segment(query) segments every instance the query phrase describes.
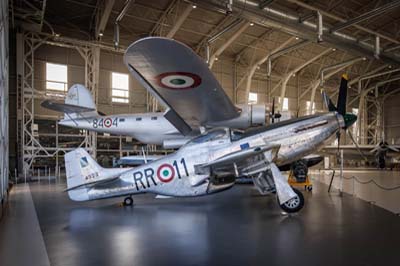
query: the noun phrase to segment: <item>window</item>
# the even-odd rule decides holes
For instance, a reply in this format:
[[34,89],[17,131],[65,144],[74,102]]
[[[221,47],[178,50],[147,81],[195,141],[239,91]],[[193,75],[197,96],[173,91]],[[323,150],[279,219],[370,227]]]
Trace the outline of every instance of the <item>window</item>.
[[112,102],[123,103],[129,103],[129,78],[128,74],[124,74],[120,73],[112,72]]
[[142,119],[143,118],[140,117],[136,118],[136,121],[141,121]]
[[66,92],[68,88],[68,73],[67,75],[68,70],[67,65],[56,64],[50,63],[46,63],[46,90],[64,92]]
[[[288,103],[288,98],[286,97],[283,98],[282,111],[287,111],[289,110]],[[280,101],[280,98],[279,99]]]
[[306,104],[306,114],[309,115],[311,114],[315,112],[315,102],[313,102],[312,107],[312,112],[310,113],[309,109],[310,109],[311,102],[309,101],[307,101]]
[[249,94],[248,101],[250,104],[254,104],[257,103],[258,99],[258,97],[257,93],[254,93],[250,92]]
[[151,117],[151,120],[157,120],[157,117]]

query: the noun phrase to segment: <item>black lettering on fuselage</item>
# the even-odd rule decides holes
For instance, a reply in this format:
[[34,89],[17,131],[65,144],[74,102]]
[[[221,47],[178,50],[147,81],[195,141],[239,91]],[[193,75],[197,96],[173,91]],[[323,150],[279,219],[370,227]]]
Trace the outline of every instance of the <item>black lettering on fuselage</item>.
[[143,176],[142,172],[138,171],[139,172],[134,172],[133,174],[134,180],[136,187],[136,188],[139,192],[139,187],[137,182],[141,182],[139,183],[141,184],[143,188],[147,188],[146,187],[142,180]]
[[147,184],[148,187],[150,187],[150,183],[149,180],[150,178],[155,186],[157,185],[157,184],[154,179],[154,170],[151,168],[147,168],[145,169],[144,170],[144,174]]

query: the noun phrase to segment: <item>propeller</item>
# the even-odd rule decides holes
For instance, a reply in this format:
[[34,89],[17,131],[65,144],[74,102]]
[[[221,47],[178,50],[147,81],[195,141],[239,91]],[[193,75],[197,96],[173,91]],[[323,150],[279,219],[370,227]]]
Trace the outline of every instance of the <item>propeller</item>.
[[281,117],[281,114],[279,112],[275,113],[275,99],[273,96],[272,103],[272,109],[270,113],[271,121],[273,123],[275,122],[275,118],[278,119],[282,118]]

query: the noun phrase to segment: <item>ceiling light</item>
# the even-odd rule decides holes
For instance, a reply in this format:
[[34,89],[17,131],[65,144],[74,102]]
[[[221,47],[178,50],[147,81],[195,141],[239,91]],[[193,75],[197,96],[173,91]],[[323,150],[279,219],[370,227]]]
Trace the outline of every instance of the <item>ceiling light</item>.
[[296,40],[299,40],[299,37],[295,37]]
[[336,51],[336,48],[333,48],[332,51]]
[[197,8],[197,6],[198,5],[194,4],[192,6],[193,9]]
[[56,33],[55,36],[56,37],[60,37],[60,34]]
[[98,34],[101,38],[103,35],[103,33],[101,32]]
[[215,61],[218,61],[218,57],[217,58],[216,56]]
[[252,22],[251,21],[250,26],[254,26],[254,23]]

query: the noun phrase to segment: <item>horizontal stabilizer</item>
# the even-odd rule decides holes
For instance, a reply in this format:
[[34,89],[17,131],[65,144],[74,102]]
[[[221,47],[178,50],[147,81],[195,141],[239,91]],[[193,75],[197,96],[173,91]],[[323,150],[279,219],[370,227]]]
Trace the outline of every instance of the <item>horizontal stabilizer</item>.
[[82,106],[67,104],[65,103],[48,100],[46,100],[41,103],[42,108],[43,107],[54,111],[65,113],[78,113],[91,112],[97,110],[95,109]]
[[97,185],[102,185],[109,182],[114,181],[120,178],[118,177],[111,177],[113,178],[104,179],[88,183],[84,183],[73,187],[70,187],[62,191],[66,192],[82,188],[82,187],[89,188],[93,187]]

